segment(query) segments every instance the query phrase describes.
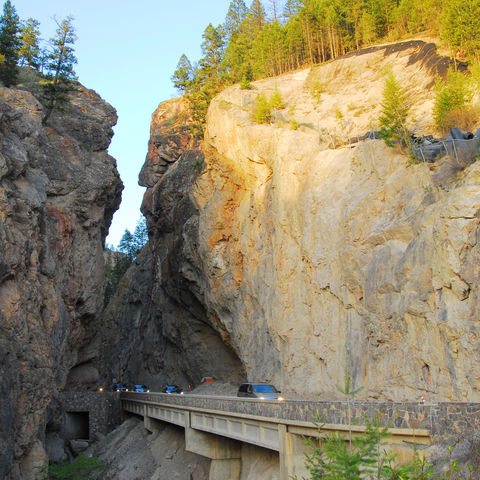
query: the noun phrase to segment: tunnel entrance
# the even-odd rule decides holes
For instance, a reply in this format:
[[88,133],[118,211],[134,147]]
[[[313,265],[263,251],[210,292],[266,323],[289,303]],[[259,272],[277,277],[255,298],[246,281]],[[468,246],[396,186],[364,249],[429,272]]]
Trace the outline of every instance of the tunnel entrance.
[[77,439],[88,440],[90,436],[89,429],[89,411],[83,412],[65,412],[65,438],[69,440]]

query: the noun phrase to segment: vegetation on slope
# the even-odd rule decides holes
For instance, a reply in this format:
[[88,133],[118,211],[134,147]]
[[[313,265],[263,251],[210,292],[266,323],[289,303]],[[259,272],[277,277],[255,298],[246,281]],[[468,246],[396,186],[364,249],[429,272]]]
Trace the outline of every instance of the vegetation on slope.
[[[43,46],[41,45],[39,23],[36,19],[30,18],[24,21],[19,18],[13,5],[10,0],[6,0],[3,7],[3,14],[0,18],[0,81],[8,88],[20,82],[19,66],[28,67],[40,76],[41,97],[46,107],[46,112],[43,120],[45,124],[54,109],[62,109],[64,104],[68,101],[68,93],[73,87],[72,81],[77,79],[73,67],[77,62],[73,46],[76,40],[75,30],[73,24],[73,17],[69,16],[60,21],[56,19],[57,28],[54,36]],[[37,77],[29,75],[30,79]]]
[[371,0],[286,0],[280,13],[280,0],[269,0],[270,11],[269,16],[260,0],[253,0],[249,8],[243,0],[231,0],[224,23],[215,27],[211,24],[204,30],[202,46],[202,57],[197,63],[193,63],[183,54],[172,77],[173,84],[190,102],[198,125],[203,124],[208,105],[213,96],[227,86],[239,82],[243,88],[248,88],[251,80],[278,75],[297,68],[327,61],[354,50],[380,42],[391,41],[427,30],[432,34],[439,36],[454,54],[455,58],[472,58],[478,55],[480,44],[480,2],[464,0],[426,0]]

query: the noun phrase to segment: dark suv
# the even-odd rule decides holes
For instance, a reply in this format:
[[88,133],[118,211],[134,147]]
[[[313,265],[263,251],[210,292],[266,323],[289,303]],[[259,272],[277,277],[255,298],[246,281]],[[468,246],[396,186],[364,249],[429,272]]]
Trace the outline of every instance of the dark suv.
[[248,382],[240,385],[237,395],[239,397],[243,397],[273,400],[283,401],[284,399],[280,394],[281,392],[277,390],[274,386],[266,383]]
[[118,392],[128,392],[128,388],[126,384],[122,383],[117,383],[112,386],[112,390]]
[[150,392],[150,391],[147,385],[137,384],[133,386],[133,391],[136,392]]
[[183,394],[184,392],[176,385],[164,385],[161,390],[161,393],[176,394]]

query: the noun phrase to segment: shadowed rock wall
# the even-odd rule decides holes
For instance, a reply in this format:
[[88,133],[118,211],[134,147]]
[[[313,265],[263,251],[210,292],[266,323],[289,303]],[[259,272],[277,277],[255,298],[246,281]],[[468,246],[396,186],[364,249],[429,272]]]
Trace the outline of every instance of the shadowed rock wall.
[[97,385],[98,371],[91,363],[97,352],[89,346],[99,328],[99,313],[102,309],[104,276],[103,245],[113,213],[118,208],[122,187],[115,161],[106,151],[113,134],[112,126],[116,123],[116,112],[94,92],[78,86],[65,110],[53,113],[46,127],[42,125],[43,107],[36,97],[26,90],[0,88],[0,393],[0,444],[0,478],[31,479],[35,468],[46,461],[44,442],[47,425],[54,416],[54,408],[49,408],[59,389],[63,388],[72,369],[84,366],[85,370],[81,382],[72,382],[72,387]]
[[218,324],[205,305],[205,284],[198,252],[198,211],[192,193],[196,179],[204,167],[203,154],[198,150],[188,149],[199,145],[190,133],[188,111],[181,98],[162,103],[152,117],[151,136],[148,155],[140,176],[140,183],[147,188],[141,209],[147,219],[149,241],[121,281],[117,292],[104,314],[105,330],[103,365],[110,367],[102,374],[106,384],[121,374],[126,383],[146,383],[153,390],[158,390],[165,383],[178,384],[184,389],[198,385],[203,376],[214,376],[217,381],[238,383],[243,377],[243,369],[228,340],[228,334],[217,329]]

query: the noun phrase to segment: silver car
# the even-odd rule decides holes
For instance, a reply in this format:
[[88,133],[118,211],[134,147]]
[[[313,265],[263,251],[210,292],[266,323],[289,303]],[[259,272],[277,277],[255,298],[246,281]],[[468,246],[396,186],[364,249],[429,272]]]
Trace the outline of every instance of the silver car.
[[284,399],[280,394],[281,392],[277,390],[274,386],[266,383],[248,382],[241,384],[237,393],[237,397],[242,397],[257,398],[263,400],[274,400],[283,401]]

